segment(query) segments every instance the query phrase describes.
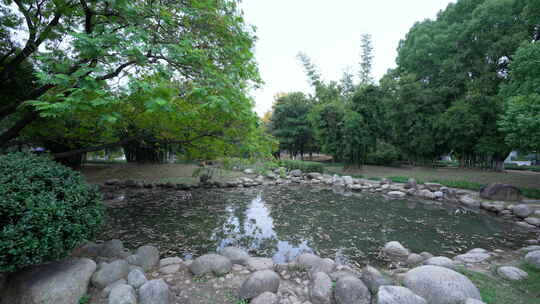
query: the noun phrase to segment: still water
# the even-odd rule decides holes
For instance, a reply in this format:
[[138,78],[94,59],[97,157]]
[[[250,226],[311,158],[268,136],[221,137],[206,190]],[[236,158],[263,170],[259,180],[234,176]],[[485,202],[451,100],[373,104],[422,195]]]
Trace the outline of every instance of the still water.
[[397,240],[415,252],[427,251],[437,255],[454,255],[476,247],[488,249],[512,249],[523,245],[523,241],[532,237],[512,224],[488,215],[428,201],[400,199],[390,199],[378,194],[363,194],[343,193],[343,190],[303,185],[241,189],[202,189],[189,192],[170,190],[127,190],[108,208],[108,222],[102,239],[121,238],[127,247],[133,248],[145,244],[158,245],[163,256],[177,255],[187,258],[218,250],[226,246],[236,246],[248,250],[252,255],[273,257],[276,262],[284,262],[294,259],[300,252],[313,252],[325,257],[335,258],[359,264],[384,262],[378,256],[380,248],[388,241]]

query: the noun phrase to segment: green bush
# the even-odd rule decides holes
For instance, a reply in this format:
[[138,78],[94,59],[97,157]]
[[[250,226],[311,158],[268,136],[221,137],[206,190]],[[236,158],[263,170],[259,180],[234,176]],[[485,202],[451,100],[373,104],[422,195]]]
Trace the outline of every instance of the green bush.
[[86,183],[79,173],[43,157],[22,153],[14,153],[0,156],[0,272],[12,272],[27,266],[63,258],[84,241],[93,237],[102,223],[104,215],[104,207],[101,201],[101,194],[98,189]]
[[324,166],[322,163],[305,161],[297,160],[282,160],[279,162],[280,166],[284,167],[290,170],[293,170],[298,169],[302,171],[307,173],[312,172],[316,172],[323,173],[324,171]]
[[391,165],[395,162],[400,160],[401,156],[398,149],[394,146],[390,144],[382,142],[378,142],[376,146],[374,151],[370,152],[366,157],[366,164],[373,165],[379,165],[384,166]]

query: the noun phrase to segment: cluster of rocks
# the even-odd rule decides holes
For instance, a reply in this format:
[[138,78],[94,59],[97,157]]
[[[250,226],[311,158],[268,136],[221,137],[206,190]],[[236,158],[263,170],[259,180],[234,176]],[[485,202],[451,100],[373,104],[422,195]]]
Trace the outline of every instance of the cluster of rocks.
[[[458,265],[469,267],[488,262],[498,254],[477,248],[451,258],[432,255],[426,252],[414,253],[396,241],[388,242],[380,252],[393,263],[391,269],[381,271],[369,265],[361,269],[338,263],[331,259],[320,257],[312,253],[303,253],[289,263],[277,264],[270,258],[252,257],[244,250],[233,247],[223,248],[220,252],[203,255],[193,260],[183,260],[178,257],[159,258],[159,251],[154,246],[143,246],[130,253],[118,239],[101,243],[88,243],[74,252],[76,256],[60,261],[32,267],[11,275],[7,280],[5,288],[0,288],[0,303],[20,304],[76,304],[87,294],[93,295],[90,303],[127,304],[199,303],[188,298],[195,296],[190,288],[178,284],[198,282],[207,277],[212,282],[223,282],[213,287],[232,289],[236,299],[248,301],[252,304],[372,304],[440,304],[483,303],[478,289],[468,278],[455,270]],[[495,266],[494,274],[508,280],[522,280],[527,278],[527,273],[512,264]],[[540,245],[532,245],[518,250],[528,264],[540,269]]]

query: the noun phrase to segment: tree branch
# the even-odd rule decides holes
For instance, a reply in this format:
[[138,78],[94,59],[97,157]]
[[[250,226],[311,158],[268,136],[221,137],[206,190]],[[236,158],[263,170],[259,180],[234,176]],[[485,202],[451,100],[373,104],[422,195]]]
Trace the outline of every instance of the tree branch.
[[96,80],[100,81],[103,80],[107,80],[116,77],[127,67],[136,63],[136,61],[132,60],[121,65],[115,69],[116,70],[110,73],[96,78]]

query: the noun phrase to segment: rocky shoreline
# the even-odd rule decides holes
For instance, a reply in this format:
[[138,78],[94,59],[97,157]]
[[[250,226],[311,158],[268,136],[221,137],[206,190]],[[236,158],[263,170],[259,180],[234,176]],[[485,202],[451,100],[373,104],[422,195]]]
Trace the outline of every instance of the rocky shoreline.
[[427,252],[413,253],[396,241],[388,242],[380,251],[391,263],[389,269],[377,269],[369,265],[359,268],[310,253],[302,253],[289,263],[275,264],[272,259],[263,257],[252,257],[241,248],[227,247],[218,253],[205,254],[193,260],[184,260],[178,257],[161,258],[158,249],[152,245],[141,246],[132,252],[124,247],[121,240],[111,240],[105,242],[85,244],[73,253],[73,257],[57,262],[32,267],[10,276],[0,294],[0,304],[35,303],[76,304],[84,297],[88,297],[85,303],[132,304],[213,303],[218,304],[237,303],[266,304],[370,304],[436,304],[483,303],[478,289],[468,278],[455,270],[460,267],[489,272],[506,280],[519,281],[527,278],[527,273],[517,267],[523,260],[540,270],[540,246],[536,245],[525,247],[514,252],[505,252],[501,250],[489,251],[477,248],[451,258],[434,256]]
[[284,172],[284,167],[264,175],[255,175],[252,170],[246,169],[244,173],[251,176],[224,182],[212,182],[195,184],[175,183],[144,183],[140,181],[130,180],[123,181],[112,179],[100,185],[105,191],[120,188],[131,188],[146,189],[158,188],[184,190],[188,191],[199,188],[243,188],[248,187],[303,184],[324,185],[352,192],[358,192],[379,193],[391,198],[398,199],[413,198],[443,202],[469,209],[482,209],[487,211],[491,214],[513,222],[520,227],[529,231],[540,232],[540,204],[534,206],[524,203],[518,189],[510,185],[493,184],[479,192],[447,187],[437,183],[418,184],[413,178],[406,183],[396,183],[384,178],[380,181],[376,181],[348,176],[328,175],[315,172],[305,173],[299,170],[291,170],[285,175],[280,176],[279,172]]

